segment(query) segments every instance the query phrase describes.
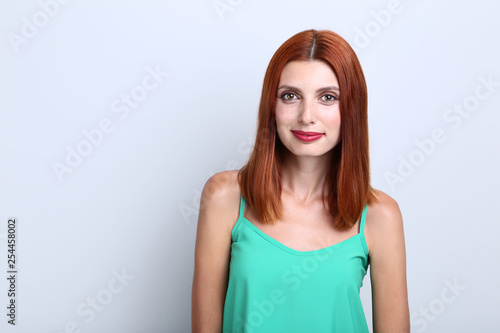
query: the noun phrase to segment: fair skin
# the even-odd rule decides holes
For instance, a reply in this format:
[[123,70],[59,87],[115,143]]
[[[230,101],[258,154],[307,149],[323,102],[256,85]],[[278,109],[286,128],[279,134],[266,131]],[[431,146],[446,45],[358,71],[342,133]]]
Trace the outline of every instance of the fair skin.
[[[322,204],[322,185],[325,179],[326,167],[331,151],[339,142],[340,134],[339,85],[335,74],[326,63],[319,61],[293,61],[284,66],[278,87],[276,105],[276,124],[279,136],[288,151],[282,177],[283,187],[282,195],[283,215],[274,225],[262,224],[248,204],[243,215],[265,233],[287,246],[300,251],[308,251],[323,248],[346,240],[359,232],[359,221],[348,231],[337,231]],[[192,331],[198,333],[207,332],[221,332],[223,309],[228,280],[231,239],[231,232],[239,213],[240,190],[237,180],[237,171],[226,171],[214,175],[207,182],[202,192],[195,250],[195,270],[193,280],[192,309]],[[365,225],[365,233],[370,257],[374,332],[409,332],[409,313],[407,296],[405,248],[402,218],[398,205],[391,197],[380,191],[374,191],[379,202],[368,207]],[[291,132],[297,130],[324,134],[317,140],[308,143],[300,140]]]

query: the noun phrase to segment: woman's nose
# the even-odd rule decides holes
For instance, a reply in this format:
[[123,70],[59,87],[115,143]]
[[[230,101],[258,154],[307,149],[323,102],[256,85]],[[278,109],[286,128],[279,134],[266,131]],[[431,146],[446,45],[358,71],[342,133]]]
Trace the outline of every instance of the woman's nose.
[[314,102],[315,101],[306,101],[305,99],[303,103],[302,103],[298,119],[299,122],[305,124],[312,124],[316,122],[316,106]]

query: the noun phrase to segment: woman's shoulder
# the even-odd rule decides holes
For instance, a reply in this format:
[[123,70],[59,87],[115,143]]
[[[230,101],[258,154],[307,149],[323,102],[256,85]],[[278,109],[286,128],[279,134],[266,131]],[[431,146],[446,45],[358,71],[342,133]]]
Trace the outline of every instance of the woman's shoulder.
[[399,206],[395,199],[390,196],[384,192],[377,189],[373,189],[373,193],[376,200],[369,206],[368,210],[372,216],[377,217],[377,221],[388,221],[388,223],[401,215]]
[[231,231],[239,216],[240,198],[240,189],[238,181],[238,170],[232,170],[228,171],[219,172],[211,176],[207,181],[202,192],[200,206],[200,215],[211,217],[210,220],[214,221],[213,223],[220,223],[227,224],[226,227]]
[[216,173],[210,177],[207,181],[205,185],[202,193],[202,197],[204,196],[210,200],[216,200],[233,199],[236,195],[239,199],[240,190],[238,180],[238,170],[231,170],[229,171],[224,171]]
[[403,233],[403,224],[402,215],[398,204],[394,198],[379,190],[373,189],[375,199],[373,203],[369,205],[366,217],[365,228],[365,233],[367,236],[367,241],[369,248],[378,245],[376,243],[388,241],[392,238],[399,238]]

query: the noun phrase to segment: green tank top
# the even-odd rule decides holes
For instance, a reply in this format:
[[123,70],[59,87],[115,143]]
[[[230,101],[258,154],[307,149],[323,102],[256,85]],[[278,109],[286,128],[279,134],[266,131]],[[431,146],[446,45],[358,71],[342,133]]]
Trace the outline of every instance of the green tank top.
[[232,239],[228,286],[225,300],[223,318],[223,333],[285,333],[368,332],[367,324],[359,294],[369,263],[367,246],[364,234],[364,228],[367,206],[363,210],[360,222],[360,232],[348,239],[328,247],[311,251],[299,251],[288,247],[264,233],[243,216],[245,201],[242,196],[239,217],[232,231]]

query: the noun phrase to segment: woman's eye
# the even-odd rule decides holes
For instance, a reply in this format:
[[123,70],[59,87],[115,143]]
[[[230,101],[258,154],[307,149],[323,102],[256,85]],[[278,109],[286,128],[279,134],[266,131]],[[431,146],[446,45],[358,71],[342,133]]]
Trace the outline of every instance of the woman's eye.
[[335,101],[337,99],[334,95],[328,94],[324,95],[323,94],[322,98],[324,101],[329,102]]
[[297,99],[297,96],[293,93],[286,93],[282,95],[282,99],[287,100],[292,100]]

